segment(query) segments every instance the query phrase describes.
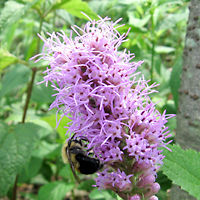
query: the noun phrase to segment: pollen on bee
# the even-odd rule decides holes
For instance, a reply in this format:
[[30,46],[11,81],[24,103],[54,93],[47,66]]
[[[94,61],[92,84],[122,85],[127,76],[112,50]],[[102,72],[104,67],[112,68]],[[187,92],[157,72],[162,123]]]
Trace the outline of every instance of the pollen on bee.
[[67,148],[68,144],[66,143],[65,142],[62,148],[62,153],[61,151],[62,155],[62,159],[64,163],[68,163],[67,150]]

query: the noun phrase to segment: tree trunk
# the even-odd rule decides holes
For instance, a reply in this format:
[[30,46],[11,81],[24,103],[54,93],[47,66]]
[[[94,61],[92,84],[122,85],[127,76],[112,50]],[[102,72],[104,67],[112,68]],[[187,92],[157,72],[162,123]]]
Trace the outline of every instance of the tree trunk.
[[[200,0],[191,0],[189,8],[190,10],[185,43],[185,47],[183,57],[183,68],[181,76],[181,86],[179,94],[179,107],[177,115],[177,129],[176,142],[180,144],[184,148],[192,148],[200,152]],[[174,186],[171,191],[171,200],[191,200],[195,199],[187,193],[183,191],[178,187]]]

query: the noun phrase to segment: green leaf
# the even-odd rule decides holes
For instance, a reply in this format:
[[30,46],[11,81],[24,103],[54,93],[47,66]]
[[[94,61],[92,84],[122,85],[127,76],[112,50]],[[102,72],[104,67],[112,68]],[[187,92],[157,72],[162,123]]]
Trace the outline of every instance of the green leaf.
[[59,148],[59,144],[52,144],[45,141],[41,141],[37,144],[36,148],[37,147],[34,151],[33,154],[35,157],[42,158],[46,157],[58,149],[56,148]]
[[[37,48],[37,38],[36,37],[32,38],[32,40],[29,46],[28,44],[27,47],[28,47],[26,52],[25,53],[25,60],[28,61],[29,61],[30,58],[34,55]],[[32,36],[31,34],[30,36]]]
[[4,7],[1,13],[0,18],[0,31],[1,29],[2,31],[5,26],[9,26],[10,24],[14,24],[16,22],[25,15],[25,14],[32,6],[38,2],[38,0],[30,1],[30,2],[26,4],[22,4],[11,0],[6,2]]
[[173,151],[171,152],[167,151],[169,150],[164,150],[164,155],[166,156],[164,160],[164,164],[162,168],[164,174],[168,176],[172,181],[175,184],[180,185],[182,189],[186,191],[191,195],[195,197],[199,200],[200,200],[200,166],[200,153],[195,151],[195,150],[190,149],[184,150],[178,145],[169,145],[169,148]]
[[1,13],[0,18],[0,29],[1,29],[5,26],[12,23],[16,22],[21,16],[22,14],[23,16],[23,11],[24,5],[19,3],[15,1],[7,1],[5,4],[5,5]]
[[14,23],[14,24],[9,25],[11,26],[6,26],[4,30],[4,33],[1,34],[1,41],[2,47],[4,47],[9,51],[11,47],[13,44],[14,37],[18,26],[18,23]]
[[162,108],[163,111],[166,110],[166,114],[169,114],[176,113],[176,108],[175,104],[173,100],[168,100],[164,106]]
[[117,200],[124,200],[122,198],[117,195]]
[[[27,118],[27,122],[31,122],[41,127],[39,131],[38,130],[38,135],[41,141],[42,138],[44,138],[53,133],[53,131],[49,124],[46,122],[42,120],[38,119],[31,119],[29,121]],[[35,116],[32,117],[29,113],[29,117],[30,115],[31,117],[32,118]]]
[[129,25],[125,25],[118,28],[117,29],[120,33],[121,34],[122,34],[126,32],[131,28],[131,32],[133,32],[135,36],[136,33],[145,33],[148,31],[144,28],[139,28],[135,26],[131,25],[127,24]]
[[[116,194],[113,194],[111,191],[107,190],[103,190],[95,189],[89,194],[89,198],[92,200],[102,200],[113,199],[117,199],[115,198],[116,196]],[[114,195],[115,197],[113,197]]]
[[159,189],[159,192],[155,195],[157,196],[159,200],[168,200],[169,199],[168,195],[169,196],[167,192],[162,190],[162,186],[160,191]]
[[[54,175],[55,171],[53,173],[52,162],[51,164],[48,160],[48,162],[43,162],[42,166],[40,170],[40,174],[43,176],[41,177],[46,179],[44,180],[46,181],[49,181],[46,183],[50,182],[53,175]],[[47,184],[42,182],[45,181],[43,180],[41,179],[42,180],[37,180],[36,183],[37,184]],[[35,178],[37,179],[37,177]]]
[[51,96],[54,94],[53,88],[52,90],[52,87],[48,86],[47,88],[44,84],[39,84],[41,85],[35,85],[34,89],[33,87],[32,97],[31,95],[31,100],[38,103],[49,103],[53,102],[55,98]]
[[65,3],[62,3],[54,6],[54,8],[59,9],[64,9],[68,12],[74,16],[75,16],[82,19],[87,19],[88,21],[88,18],[80,12],[84,12],[87,15],[92,19],[98,19],[97,15],[91,10],[87,2],[83,2],[82,0],[70,0]]
[[29,181],[32,177],[36,176],[41,167],[42,163],[43,160],[41,158],[35,157],[31,157],[30,161],[29,161],[21,171],[20,175],[19,173],[18,182],[20,182],[21,183]]
[[175,51],[176,50],[172,47],[162,46],[156,46],[155,48],[155,52],[161,54],[167,54]]
[[7,124],[6,124],[2,121],[0,121],[0,130],[1,130],[0,134],[1,132],[0,137],[0,148],[2,144],[3,144],[4,140],[6,137],[6,133],[8,132],[8,128],[9,128]]
[[176,117],[174,117],[169,119],[168,120],[168,121],[166,125],[169,129],[170,131],[174,131],[176,129],[177,125],[177,121]]
[[18,58],[12,54],[10,53],[5,49],[0,48],[0,72],[5,68],[12,64],[16,63],[18,62]]
[[133,26],[141,28],[145,26],[148,22],[149,21],[151,16],[150,15],[150,14],[147,15],[140,19],[141,18],[136,18],[133,14],[133,12],[128,12],[129,20],[129,24],[133,25]]
[[18,65],[17,63],[11,70],[7,72],[3,78],[2,82],[2,86],[0,90],[0,99],[4,96],[10,92],[14,90],[20,86],[24,86],[24,84],[28,82],[29,77],[30,73],[30,69],[22,65]]
[[40,127],[34,124],[30,123],[25,123],[27,124],[21,124],[14,126],[10,127],[8,131],[4,134],[3,141],[1,141],[0,146],[0,186],[1,184],[0,191],[0,196],[5,196],[8,191],[10,187],[14,182],[16,176],[21,170],[29,160],[34,147],[35,143],[38,139],[38,135],[37,134],[40,128]]
[[[57,131],[60,137],[63,141],[67,138],[66,137],[65,135],[67,130],[68,129],[64,128],[68,126],[67,122],[68,124],[71,120],[65,116],[61,119],[61,120],[57,129]],[[52,128],[56,128],[56,114],[52,114],[52,115],[41,118],[43,120],[47,122]],[[59,115],[57,115],[58,120],[62,117]]]
[[155,67],[155,68],[159,75],[160,75],[161,71],[161,69],[163,66],[162,67],[162,62],[159,56],[156,56],[155,59],[155,65],[154,63]]
[[158,175],[156,181],[157,182],[160,184],[162,190],[165,191],[166,191],[171,188],[172,184],[172,181],[169,179],[168,178],[166,175],[164,175],[162,171],[159,171],[157,175]]
[[45,185],[40,188],[38,196],[38,200],[45,200],[49,199],[54,200],[61,200],[65,198],[66,193],[73,189],[76,186],[73,184],[69,184],[59,181],[55,181],[57,182],[50,183]]
[[178,108],[178,101],[179,93],[178,91],[180,87],[181,80],[180,78],[182,70],[182,56],[178,58],[175,63],[172,70],[170,80],[170,84],[171,90],[175,103],[176,108]]
[[66,179],[71,182],[76,183],[76,181],[71,169],[70,165],[69,164],[65,164],[64,168],[63,166],[62,168],[59,172],[59,176],[60,176]]
[[176,24],[181,21],[185,21],[186,22],[188,18],[188,14],[189,15],[188,9],[185,9],[182,13],[170,14],[169,13],[165,14],[165,16],[161,24],[160,25],[160,30],[164,29],[165,31],[166,29],[169,30],[174,27],[175,29]]
[[95,181],[93,180],[85,180],[87,181],[83,181],[79,184],[78,189],[80,190],[84,190],[89,192],[90,191],[94,188],[93,185],[95,185]]

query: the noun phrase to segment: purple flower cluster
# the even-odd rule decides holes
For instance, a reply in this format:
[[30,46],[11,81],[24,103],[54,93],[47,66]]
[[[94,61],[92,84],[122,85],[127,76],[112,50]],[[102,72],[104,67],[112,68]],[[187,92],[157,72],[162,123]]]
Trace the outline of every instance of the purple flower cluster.
[[72,35],[68,38],[64,32],[48,34],[49,39],[43,39],[44,43],[44,47],[39,59],[47,60],[49,64],[49,68],[45,71],[44,82],[50,82],[56,93],[56,99],[49,108],[56,108],[61,111],[72,120],[68,130],[71,133],[76,133],[76,137],[86,137],[89,141],[88,148],[93,148],[94,155],[105,163],[104,171],[98,173],[96,180],[96,186],[105,189],[109,188],[116,192],[125,199],[133,200],[145,198],[150,200],[157,199],[155,195],[160,188],[159,184],[155,182],[156,172],[162,164],[163,156],[159,147],[166,147],[165,139],[169,137],[169,133],[168,129],[165,125],[167,121],[173,115],[160,114],[148,95],[156,91],[153,89],[156,85],[149,85],[143,76],[139,76],[136,70],[143,62],[133,62],[134,55],[127,50],[119,51],[118,48],[125,40],[126,34],[120,35],[117,29],[117,24],[120,20],[113,22],[107,17],[98,21],[90,21],[82,28],[75,26],[72,28],[77,35],[73,40]]

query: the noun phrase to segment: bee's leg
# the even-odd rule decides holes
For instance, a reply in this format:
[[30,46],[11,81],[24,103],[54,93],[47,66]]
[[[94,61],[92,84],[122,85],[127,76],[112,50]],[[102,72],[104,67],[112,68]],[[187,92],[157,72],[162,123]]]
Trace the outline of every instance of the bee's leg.
[[94,148],[92,147],[86,150],[86,153],[87,151],[90,155],[92,152],[89,152]]
[[74,135],[69,139],[72,140],[73,140],[74,136],[75,138],[76,133],[74,133]]
[[71,169],[74,176],[74,177],[79,184],[80,182],[80,180],[75,171],[74,165],[73,165],[69,151],[68,149],[67,154],[67,155]]
[[80,140],[81,140],[89,142],[89,140],[84,136],[80,136]]
[[70,147],[72,142],[74,137],[75,137],[76,133],[70,138],[69,137],[68,144],[69,149]]
[[92,152],[88,152],[87,154],[88,156],[92,156],[94,154]]
[[[85,136],[81,136],[80,139],[81,145],[86,149],[87,148],[87,144],[86,143],[84,144],[81,142],[84,141],[89,143],[89,141]],[[91,150],[90,148],[89,152]],[[86,151],[88,151],[87,149]]]
[[70,166],[73,174],[77,182],[80,184],[80,180],[76,173],[73,165],[72,164],[71,162],[70,165]]

